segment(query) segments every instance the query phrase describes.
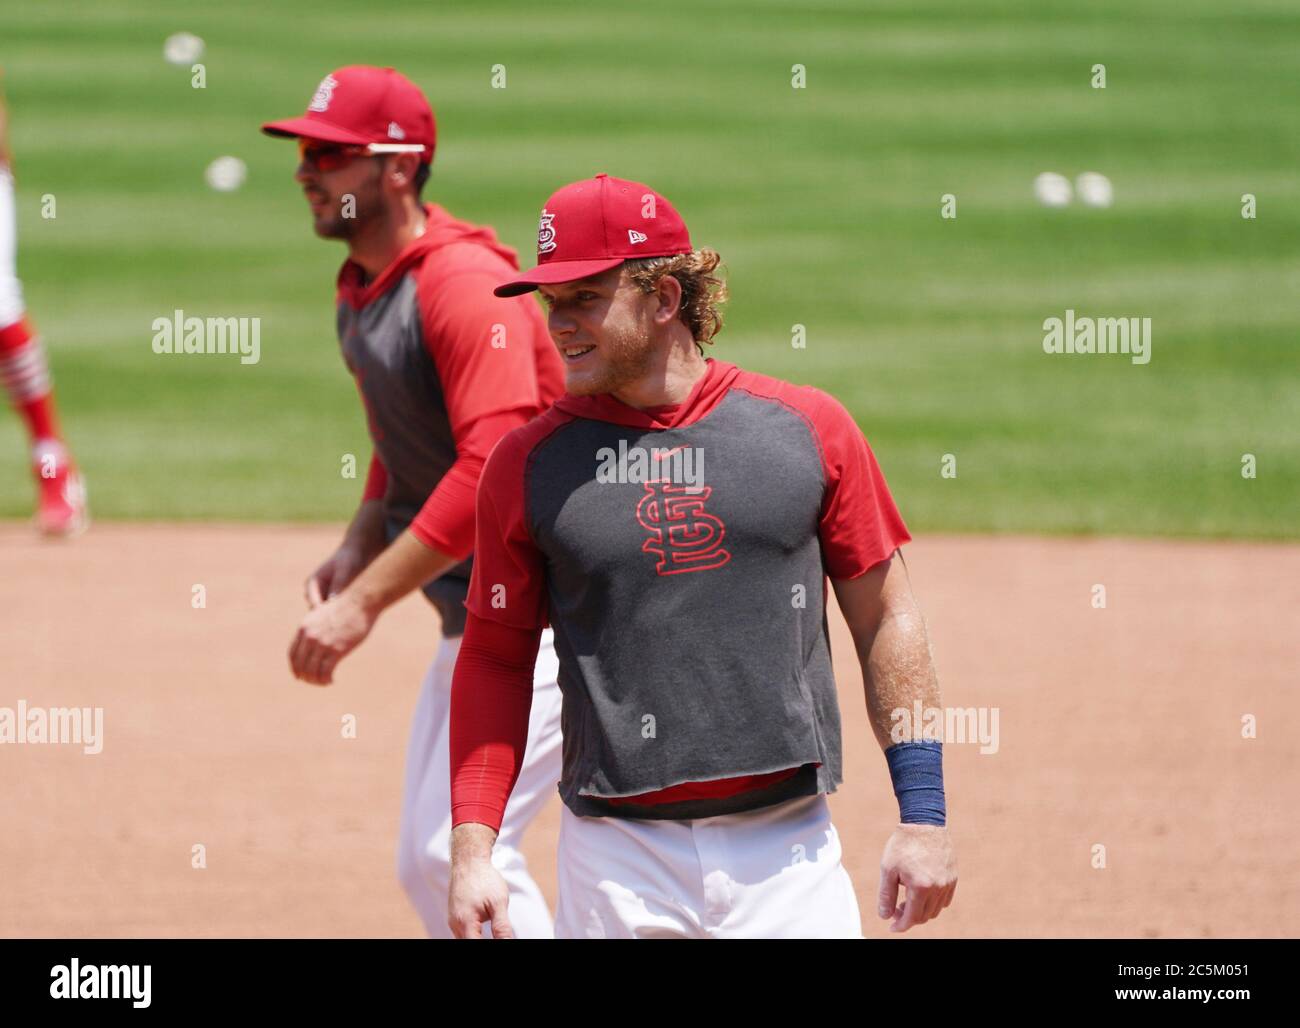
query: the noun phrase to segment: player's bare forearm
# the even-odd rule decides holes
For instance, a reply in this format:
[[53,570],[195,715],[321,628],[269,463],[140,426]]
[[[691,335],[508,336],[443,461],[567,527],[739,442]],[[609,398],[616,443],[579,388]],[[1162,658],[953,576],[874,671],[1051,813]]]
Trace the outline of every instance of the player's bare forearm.
[[453,867],[457,862],[468,863],[480,860],[490,860],[497,833],[490,826],[476,822],[465,822],[456,826],[451,833],[450,850]]
[[343,591],[385,547],[384,511],[382,501],[376,499],[362,502],[344,534],[344,538],[333,554],[310,575],[304,583],[304,596],[310,608],[316,608]]
[[940,706],[940,694],[924,619],[910,587],[907,571],[899,553],[855,579],[833,581],[837,599],[851,631],[862,670],[869,720],[882,751],[899,741],[913,741],[910,734],[896,739],[891,733],[899,723],[893,713],[901,709],[911,711],[918,700],[924,708]]
[[[951,903],[957,883],[957,864],[945,821],[940,754],[912,750],[895,744],[918,742],[913,731],[892,734],[896,726],[907,727],[911,719],[895,720],[894,711],[911,709],[918,700],[923,707],[938,707],[940,699],[925,623],[911,589],[905,565],[897,552],[856,579],[834,581],[837,599],[851,631],[863,673],[867,707],[872,728],[882,750],[904,755],[897,763],[890,761],[890,773],[900,804],[900,820],[883,849],[877,904],[878,917],[891,921],[890,932],[902,932],[931,920]],[[897,902],[900,887],[906,891],[904,903]]]
[[384,515],[383,501],[379,499],[363,500],[345,532],[344,543],[353,547],[366,556],[367,562],[372,559],[385,548]]
[[460,559],[427,546],[407,530],[395,539],[346,589],[344,595],[372,615],[377,615],[398,600],[460,563]]
[[363,568],[382,553],[387,543],[383,529],[383,500],[379,499],[362,500],[343,534],[343,546],[355,551]]
[[415,589],[459,563],[458,559],[428,547],[406,531],[372,561],[336,595],[332,590],[326,601],[316,603],[302,621],[289,649],[289,664],[295,676],[311,684],[330,685],[335,666],[365,639],[383,610]]

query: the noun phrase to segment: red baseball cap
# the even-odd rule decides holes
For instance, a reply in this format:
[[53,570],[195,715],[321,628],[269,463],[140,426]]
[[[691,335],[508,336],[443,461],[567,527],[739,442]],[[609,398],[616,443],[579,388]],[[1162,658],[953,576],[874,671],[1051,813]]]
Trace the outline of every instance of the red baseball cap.
[[326,76],[317,88],[303,116],[263,124],[262,131],[272,136],[299,137],[335,143],[369,146],[372,153],[419,153],[424,164],[432,161],[436,139],[434,115],[426,98],[417,86],[393,68],[356,65],[337,69]]
[[599,174],[594,178],[572,183],[555,192],[544,204],[539,224],[537,266],[494,289],[495,296],[509,297],[532,291],[539,285],[575,281],[619,266],[624,260],[689,253],[693,250],[685,224],[668,200],[644,184]]

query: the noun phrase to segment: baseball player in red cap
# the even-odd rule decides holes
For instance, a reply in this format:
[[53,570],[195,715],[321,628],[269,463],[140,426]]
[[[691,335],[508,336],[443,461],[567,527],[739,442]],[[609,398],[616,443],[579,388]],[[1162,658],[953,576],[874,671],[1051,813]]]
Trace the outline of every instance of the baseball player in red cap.
[[[447,936],[450,820],[448,721],[452,670],[463,629],[474,532],[474,495],[483,462],[497,440],[547,407],[562,389],[562,369],[536,304],[525,298],[504,305],[491,294],[496,283],[518,269],[515,252],[499,242],[492,230],[455,219],[445,209],[419,200],[436,144],[433,113],[419,88],[391,68],[352,66],[336,70],[322,80],[303,117],[263,125],[265,133],[298,138],[301,159],[295,176],[308,200],[317,236],[345,241],[349,252],[338,276],[337,325],[343,356],[363,395],[374,451],[360,506],[337,550],[305,582],[308,612],[288,652],[293,674],[308,683],[330,684],[337,663],[365,638],[382,610],[419,587],[441,616],[442,642],[421,688],[408,749],[398,860],[399,877],[431,936]],[[525,827],[547,799],[559,773],[559,698],[552,642],[546,637],[530,686],[530,725],[518,787],[504,815],[495,866],[508,884],[510,916],[521,936],[550,937],[549,910],[517,847]]]
[[83,531],[88,523],[85,485],[61,434],[55,409],[52,380],[41,340],[27,316],[21,284],[16,271],[16,220],[12,163],[7,137],[7,112],[3,96],[0,92],[0,379],[12,405],[24,421],[30,439],[32,466],[38,487],[37,528],[48,536],[72,537]]
[[550,335],[565,361],[567,393],[542,416],[505,436],[482,470],[466,630],[455,670],[451,714],[453,832],[450,919],[457,937],[474,937],[488,919],[497,937],[512,933],[506,884],[493,866],[493,845],[527,748],[534,655],[549,622],[559,658],[564,741],[556,937],[862,937],[860,914],[825,799],[842,779],[840,729],[825,610],[828,576],[855,640],[874,732],[886,756],[902,817],[884,849],[878,911],[899,932],[935,917],[952,899],[957,873],[945,819],[941,742],[907,736],[896,742],[894,710],[940,701],[925,628],[898,550],[910,538],[871,450],[848,411],[824,392],[759,375],[702,355],[721,325],[717,253],[694,249],[681,218],[665,198],[643,184],[601,176],[559,189],[541,211],[537,267],[494,290],[504,298],[539,289],[548,307]]

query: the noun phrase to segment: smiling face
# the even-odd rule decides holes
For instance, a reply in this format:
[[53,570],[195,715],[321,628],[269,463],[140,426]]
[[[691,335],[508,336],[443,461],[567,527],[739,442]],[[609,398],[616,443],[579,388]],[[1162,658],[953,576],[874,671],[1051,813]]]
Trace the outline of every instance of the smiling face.
[[655,313],[661,305],[658,293],[645,293],[629,280],[622,265],[600,274],[572,282],[538,286],[547,308],[549,332],[564,361],[567,391],[576,396],[619,392],[644,377],[655,364],[658,348]]
[[310,207],[315,233],[322,238],[347,239],[354,237],[360,227],[385,211],[385,201],[381,183],[386,158],[359,154],[355,148],[340,147],[332,144],[308,142],[302,154],[294,178],[302,187]]

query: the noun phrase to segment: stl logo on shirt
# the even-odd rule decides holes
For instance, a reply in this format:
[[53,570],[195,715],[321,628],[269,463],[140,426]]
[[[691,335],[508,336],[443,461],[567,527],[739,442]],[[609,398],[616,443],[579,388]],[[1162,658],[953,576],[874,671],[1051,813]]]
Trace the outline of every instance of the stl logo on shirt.
[[327,75],[320,83],[309,105],[307,110],[319,113],[327,110],[332,98],[333,92],[339,82],[331,75]]
[[661,479],[644,483],[645,495],[641,497],[636,510],[637,520],[650,535],[642,547],[642,552],[658,555],[657,572],[660,576],[718,568],[729,562],[731,555],[721,544],[726,534],[725,524],[720,518],[704,510],[704,505],[711,493],[711,487],[691,488]]
[[555,215],[543,209],[539,222],[538,243],[538,255],[549,253],[557,248],[556,233],[553,223]]

